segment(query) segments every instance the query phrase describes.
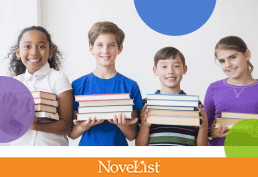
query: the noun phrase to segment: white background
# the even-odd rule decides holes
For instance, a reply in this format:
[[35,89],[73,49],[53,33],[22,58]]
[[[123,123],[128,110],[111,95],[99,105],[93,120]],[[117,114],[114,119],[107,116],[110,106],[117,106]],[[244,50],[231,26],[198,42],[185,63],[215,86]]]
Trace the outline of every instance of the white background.
[[[178,48],[184,55],[188,66],[188,70],[181,83],[181,88],[188,94],[200,96],[200,100],[203,101],[207,88],[210,83],[220,80],[227,77],[215,63],[214,54],[214,48],[217,42],[223,37],[231,35],[235,35],[241,37],[246,43],[252,54],[251,61],[255,68],[252,76],[257,79],[258,73],[258,52],[257,48],[258,34],[258,0],[217,0],[215,9],[209,20],[202,27],[196,31],[187,35],[181,36],[167,36],[156,32],[149,28],[140,18],[134,6],[134,0],[72,0],[68,1],[58,0],[8,0],[10,1],[0,0],[0,59],[4,59],[9,51],[10,47],[16,43],[18,35],[23,28],[35,25],[40,25],[46,28],[52,36],[52,40],[61,50],[65,58],[63,70],[67,75],[71,82],[80,77],[93,71],[95,67],[95,59],[89,52],[87,35],[89,30],[94,23],[100,21],[110,21],[115,23],[125,32],[124,51],[117,57],[116,64],[117,71],[130,78],[137,81],[144,98],[147,93],[152,93],[160,88],[159,80],[154,76],[152,71],[154,54],[160,49],[167,46],[172,46]],[[1,60],[0,67],[0,75],[5,75],[8,67],[8,60]],[[79,140],[70,141],[70,145],[77,145]],[[195,152],[202,153],[200,149]]]

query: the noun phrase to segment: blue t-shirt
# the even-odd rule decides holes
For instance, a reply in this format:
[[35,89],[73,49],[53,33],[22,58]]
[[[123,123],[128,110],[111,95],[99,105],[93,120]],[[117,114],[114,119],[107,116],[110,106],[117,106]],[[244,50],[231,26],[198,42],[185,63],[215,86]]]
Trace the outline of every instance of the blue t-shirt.
[[[99,78],[92,73],[84,76],[72,82],[73,94],[76,95],[81,95],[104,94],[128,93],[130,93],[131,99],[134,99],[134,103],[133,110],[141,109],[143,106],[142,99],[140,91],[138,84],[134,81],[118,73],[112,78],[108,79],[103,79]],[[102,123],[92,127],[83,134],[79,144],[79,146],[127,146],[128,144],[122,132],[117,125],[111,123],[106,120]],[[78,106],[79,106],[78,102],[74,102],[74,110],[78,111]]]

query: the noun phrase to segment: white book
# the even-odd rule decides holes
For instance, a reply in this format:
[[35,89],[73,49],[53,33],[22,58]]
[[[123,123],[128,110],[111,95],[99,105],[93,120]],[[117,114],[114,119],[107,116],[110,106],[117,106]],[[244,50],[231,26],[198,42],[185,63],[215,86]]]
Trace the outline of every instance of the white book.
[[75,96],[75,100],[76,102],[85,101],[102,100],[113,100],[126,99],[130,99],[130,93],[119,93],[117,94],[104,94],[88,95],[77,95]]
[[134,99],[127,99],[123,100],[109,100],[93,101],[80,101],[79,104],[80,107],[87,106],[104,106],[119,105],[134,105],[133,100]]
[[[83,114],[78,113],[77,116],[77,120],[88,120],[90,116],[92,118],[96,117],[96,119],[113,119],[113,116],[116,115],[118,116],[120,113],[121,112],[113,112],[109,113],[92,113],[88,114],[82,113]],[[131,113],[133,112],[122,112],[122,114],[125,114],[125,118],[130,119],[132,118]]]
[[58,101],[46,99],[38,98],[34,98],[34,103],[37,104],[42,104],[51,106],[58,107]]
[[167,106],[161,106],[149,105],[146,107],[150,110],[173,110],[188,111],[194,111],[194,107],[181,107]]
[[183,101],[183,100],[181,101],[177,100],[179,101],[171,100],[152,100],[147,99],[147,107],[148,105],[163,106],[180,106],[195,107],[199,107],[199,101]]
[[88,107],[79,107],[78,109],[78,113],[94,113],[111,112],[132,112],[133,110],[133,109],[132,105],[125,105],[121,106],[104,106]]
[[196,100],[198,101],[199,100],[199,96],[197,95],[192,95],[176,94],[147,94],[147,99],[159,99],[163,100],[161,99],[168,100],[190,100],[188,101],[193,100],[191,101]]
[[58,114],[54,114],[46,112],[36,112],[36,117],[39,118],[45,118],[59,120],[59,115]]

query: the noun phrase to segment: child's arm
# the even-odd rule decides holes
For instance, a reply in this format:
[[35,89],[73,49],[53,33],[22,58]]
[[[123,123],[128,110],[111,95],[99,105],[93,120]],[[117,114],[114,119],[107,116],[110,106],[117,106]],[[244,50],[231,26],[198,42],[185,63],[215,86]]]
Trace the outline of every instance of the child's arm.
[[114,115],[114,118],[109,120],[109,122],[117,125],[120,129],[126,138],[130,141],[134,140],[136,136],[136,124],[138,120],[137,115],[137,111],[139,110],[134,110],[132,113],[132,119],[130,120],[126,119],[124,114],[120,113],[118,116]]
[[199,110],[201,114],[201,117],[202,123],[199,129],[197,139],[196,145],[199,146],[207,146],[208,144],[208,121],[207,116],[201,104],[200,103]]
[[55,122],[44,124],[38,124],[34,121],[30,128],[31,130],[35,130],[49,133],[60,134],[68,134],[71,132],[73,124],[72,123],[72,111],[73,103],[72,90],[68,90],[57,95],[57,99],[59,104],[59,118],[61,119]]
[[149,137],[150,125],[152,124],[147,124],[146,122],[148,110],[147,107],[147,105],[145,104],[141,112],[141,123],[140,130],[137,136],[135,144],[137,145],[135,146],[147,146],[149,142]]
[[222,126],[220,125],[216,130],[215,125],[217,123],[216,119],[215,119],[212,124],[211,127],[211,134],[213,139],[216,138],[221,137],[219,138],[224,137],[227,135],[228,129],[227,131],[227,126]]
[[75,125],[74,126],[71,133],[67,136],[72,139],[75,139],[81,136],[82,134],[93,126],[99,124],[103,122],[105,120],[96,120],[96,117],[92,118],[94,119],[89,118],[88,120],[83,121],[79,121],[75,120],[77,119],[77,113],[79,112],[75,111],[74,112],[74,119],[73,121]]

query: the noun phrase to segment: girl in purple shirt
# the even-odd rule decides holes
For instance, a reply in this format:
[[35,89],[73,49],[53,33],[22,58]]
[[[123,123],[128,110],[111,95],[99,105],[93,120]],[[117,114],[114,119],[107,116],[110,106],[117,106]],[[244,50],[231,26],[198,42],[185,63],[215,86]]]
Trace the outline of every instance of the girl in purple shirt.
[[217,44],[215,48],[215,57],[218,61],[220,66],[223,71],[229,78],[212,83],[207,90],[204,102],[204,108],[207,114],[208,118],[208,124],[211,129],[212,141],[209,142],[209,145],[216,146],[220,146],[224,145],[225,137],[227,134],[227,126],[221,126],[215,130],[215,118],[221,117],[221,112],[226,112],[247,113],[258,114],[258,84],[257,79],[252,78],[251,74],[254,68],[250,61],[251,54],[245,43],[241,38],[234,36],[230,36],[221,39]]

